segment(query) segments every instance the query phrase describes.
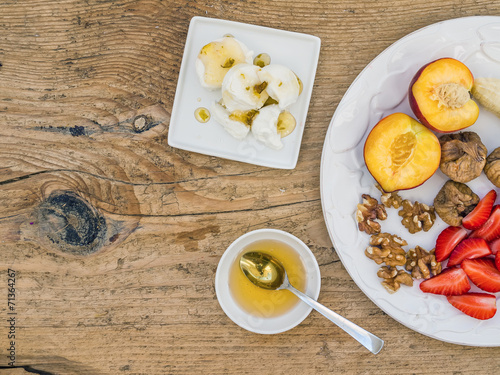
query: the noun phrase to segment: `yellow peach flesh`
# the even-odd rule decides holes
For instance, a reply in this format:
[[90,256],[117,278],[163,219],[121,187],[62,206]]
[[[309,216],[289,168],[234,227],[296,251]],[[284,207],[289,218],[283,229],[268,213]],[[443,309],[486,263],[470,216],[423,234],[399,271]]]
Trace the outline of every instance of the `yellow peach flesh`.
[[[469,93],[472,88],[474,80],[471,72],[464,64],[457,60],[449,58],[443,58],[429,64],[423,69],[411,88],[411,93],[418,109],[421,113],[423,123],[430,126],[431,129],[441,132],[453,132],[468,127],[475,123],[479,114],[479,109],[476,103],[470,97]],[[446,92],[447,99],[443,93],[443,92]]]
[[367,168],[374,178],[386,192],[409,189],[420,185],[433,175],[439,166],[441,150],[437,137],[427,128],[406,114],[400,113],[395,113],[384,118],[373,128],[366,140],[364,150],[364,157]]

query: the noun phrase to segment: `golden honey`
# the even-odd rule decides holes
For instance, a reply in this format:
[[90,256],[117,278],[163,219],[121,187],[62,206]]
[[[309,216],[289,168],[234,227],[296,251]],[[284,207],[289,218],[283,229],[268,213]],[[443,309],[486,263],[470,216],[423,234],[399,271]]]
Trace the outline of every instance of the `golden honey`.
[[209,121],[211,116],[209,110],[203,107],[200,107],[195,110],[195,116],[196,120],[202,123],[205,123]]
[[241,255],[251,251],[258,251],[271,255],[280,261],[286,270],[291,285],[305,293],[306,285],[306,277],[305,268],[297,252],[290,246],[280,241],[272,240],[261,240],[250,244],[244,248],[236,258],[235,262],[231,265],[229,277],[229,288],[234,299],[241,308],[254,316],[267,318],[281,315],[292,309],[300,300],[291,292],[287,290],[266,290],[255,285],[244,275],[239,266],[239,262]]

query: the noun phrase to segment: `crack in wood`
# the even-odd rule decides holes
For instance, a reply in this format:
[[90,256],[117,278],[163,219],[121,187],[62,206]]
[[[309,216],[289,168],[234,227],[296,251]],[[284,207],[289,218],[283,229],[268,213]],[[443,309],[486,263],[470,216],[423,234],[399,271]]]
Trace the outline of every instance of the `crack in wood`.
[[327,266],[332,264],[339,263],[340,261],[340,259],[336,259],[338,260],[333,260],[329,262],[319,264],[319,267]]
[[[192,217],[209,215],[226,214],[248,212],[258,212],[270,210],[274,209],[299,205],[307,203],[312,203],[319,202],[321,199],[313,199],[309,200],[306,200],[284,204],[280,204],[261,208],[252,208],[236,210],[220,211],[209,211],[197,213],[173,214],[158,215],[140,214],[121,214],[122,216],[127,217],[155,218],[180,217]],[[102,213],[103,212],[114,214],[104,209],[101,209]]]
[[0,369],[7,369],[20,368],[25,370],[26,372],[31,373],[42,375],[56,375],[55,373],[36,369],[29,365],[23,365],[21,366],[0,366]]
[[49,171],[38,171],[40,172],[36,172],[29,174],[13,178],[8,180],[0,181],[0,185],[4,185],[15,182],[27,179],[33,176],[46,173]]
[[225,175],[221,175],[210,177],[206,177],[183,180],[168,182],[158,182],[136,183],[133,182],[115,179],[108,177],[99,175],[85,171],[76,170],[72,169],[53,169],[51,170],[47,170],[36,172],[21,176],[13,178],[8,180],[0,181],[0,185],[11,183],[26,179],[40,174],[51,173],[63,172],[74,173],[79,173],[83,174],[100,179],[103,179],[111,182],[123,184],[133,186],[153,186],[172,185],[184,183],[192,183],[194,182],[210,180],[227,177],[234,177],[245,176],[250,175],[257,174],[261,171],[254,171],[246,173],[242,173]]
[[107,125],[103,125],[94,120],[89,119],[85,119],[98,127],[98,129],[77,125],[71,126],[54,126],[50,125],[46,126],[36,126],[31,129],[39,131],[57,133],[74,136],[86,136],[103,133],[127,133],[138,134],[143,133],[160,125],[166,121],[165,119],[155,120],[150,115],[139,115],[134,118]]

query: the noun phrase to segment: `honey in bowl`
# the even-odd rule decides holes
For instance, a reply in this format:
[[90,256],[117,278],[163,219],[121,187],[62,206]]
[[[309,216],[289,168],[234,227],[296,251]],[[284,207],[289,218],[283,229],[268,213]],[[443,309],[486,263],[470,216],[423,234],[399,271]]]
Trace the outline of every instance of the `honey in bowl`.
[[252,243],[243,248],[236,258],[230,269],[229,282],[229,289],[235,301],[242,309],[255,316],[268,318],[282,315],[292,309],[300,300],[291,292],[287,290],[267,290],[254,285],[242,272],[239,265],[239,261],[242,255],[248,252],[256,251],[268,254],[276,258],[281,262],[287,273],[290,284],[304,293],[306,289],[306,275],[305,268],[297,252],[290,246],[280,241],[274,240],[261,240]]

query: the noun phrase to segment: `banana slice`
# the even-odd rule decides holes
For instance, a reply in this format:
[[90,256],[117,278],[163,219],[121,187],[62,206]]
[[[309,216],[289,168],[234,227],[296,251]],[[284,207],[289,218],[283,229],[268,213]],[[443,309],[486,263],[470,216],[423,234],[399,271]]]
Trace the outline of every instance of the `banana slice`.
[[211,108],[211,111],[215,120],[232,136],[237,139],[240,140],[244,139],[250,131],[250,128],[242,122],[231,117],[231,113],[218,102],[214,102]]
[[500,118],[500,79],[496,78],[478,78],[474,80],[474,84],[472,88],[472,93],[474,98],[484,107],[488,110],[492,112]]
[[295,73],[292,70],[285,66],[277,64],[270,64],[261,69],[258,74],[261,80],[267,82],[266,90],[270,96],[277,100],[280,108],[284,109],[296,102],[301,92],[301,84],[299,79]]
[[260,80],[258,73],[262,68],[251,64],[243,63],[234,66],[228,71],[222,83],[222,95],[223,103],[229,112],[254,110],[259,109],[264,105],[269,96],[265,90],[267,83]]
[[281,138],[283,138],[287,136],[293,132],[296,126],[296,120],[293,115],[289,112],[287,111],[282,111],[278,117],[277,126],[278,133],[280,134]]
[[277,127],[278,119],[281,111],[278,105],[269,105],[259,110],[259,113],[254,117],[251,128],[252,133],[256,139],[272,149],[279,150],[283,147],[280,134]]
[[240,63],[252,63],[253,59],[253,51],[251,51],[242,43],[233,37],[228,36],[214,41],[206,45],[200,50],[195,66],[201,85],[206,88],[215,90],[221,87],[224,77],[231,67]]

